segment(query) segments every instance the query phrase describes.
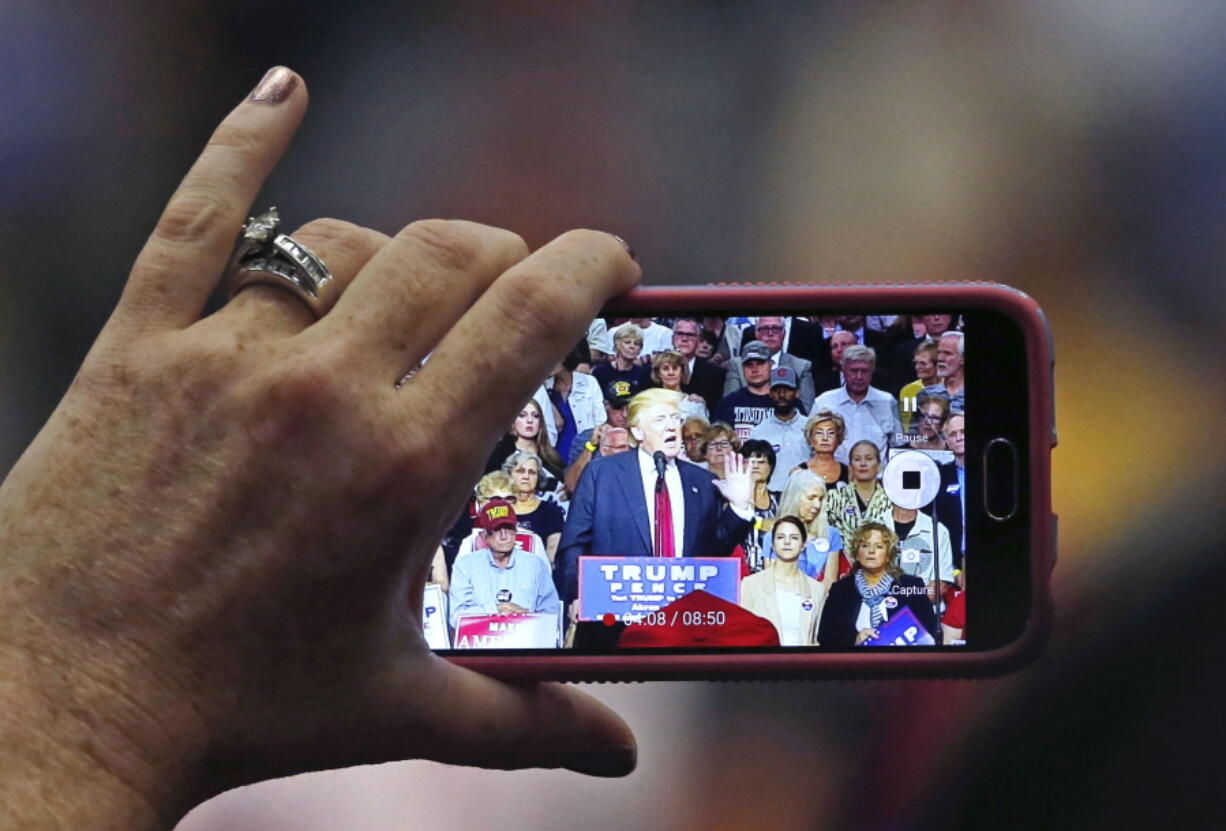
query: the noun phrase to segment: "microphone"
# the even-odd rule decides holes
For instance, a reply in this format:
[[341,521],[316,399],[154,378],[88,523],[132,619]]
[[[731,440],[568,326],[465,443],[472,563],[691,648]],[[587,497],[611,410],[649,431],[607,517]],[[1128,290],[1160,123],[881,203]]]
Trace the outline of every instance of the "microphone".
[[655,451],[653,458],[655,466],[659,479],[658,481],[662,483],[665,473],[667,465],[667,456],[661,451]]

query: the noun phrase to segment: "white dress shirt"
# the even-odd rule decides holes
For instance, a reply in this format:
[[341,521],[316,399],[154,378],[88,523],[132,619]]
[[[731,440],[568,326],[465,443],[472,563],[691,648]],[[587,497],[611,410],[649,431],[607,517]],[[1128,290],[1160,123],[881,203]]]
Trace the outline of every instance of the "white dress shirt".
[[[664,478],[670,501],[674,539],[674,552],[677,557],[683,556],[685,514],[684,505],[684,488],[675,459],[668,459]],[[658,476],[652,455],[640,446],[636,451],[638,459],[647,507],[649,528],[651,532],[653,549],[655,544],[656,519],[655,514],[655,489]]]
[[[674,552],[677,557],[684,556],[685,492],[678,468],[676,459],[668,459],[665,474],[665,485],[669,496],[674,536]],[[651,533],[653,549],[655,542],[655,484],[658,476],[652,456],[641,446],[635,451],[638,459],[648,514],[648,523]],[[754,514],[752,505],[743,509],[738,509],[734,506],[729,506],[733,512],[743,520],[752,521]]]

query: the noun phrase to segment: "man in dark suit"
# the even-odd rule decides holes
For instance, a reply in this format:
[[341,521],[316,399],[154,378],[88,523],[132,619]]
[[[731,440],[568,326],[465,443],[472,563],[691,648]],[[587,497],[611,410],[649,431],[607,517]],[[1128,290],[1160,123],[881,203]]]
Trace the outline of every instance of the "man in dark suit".
[[681,393],[653,388],[635,396],[629,406],[628,423],[637,447],[636,451],[595,459],[584,472],[573,497],[559,546],[560,580],[563,598],[572,602],[576,598],[579,558],[586,555],[679,557],[726,556],[745,538],[753,518],[753,485],[743,459],[738,454],[728,458],[724,480],[693,464],[677,458],[681,450]]
[[[820,367],[827,352],[827,345],[820,325],[797,317],[792,317],[787,325],[786,342],[786,353],[810,362],[815,367]],[[742,344],[755,340],[760,340],[770,344],[769,340],[760,336],[756,326],[748,326],[742,335]]]
[[682,388],[687,393],[700,395],[706,403],[708,412],[713,414],[723,394],[726,369],[714,365],[696,354],[700,338],[701,326],[695,318],[679,318],[674,322],[672,340],[674,349],[682,355],[688,363],[690,379]]

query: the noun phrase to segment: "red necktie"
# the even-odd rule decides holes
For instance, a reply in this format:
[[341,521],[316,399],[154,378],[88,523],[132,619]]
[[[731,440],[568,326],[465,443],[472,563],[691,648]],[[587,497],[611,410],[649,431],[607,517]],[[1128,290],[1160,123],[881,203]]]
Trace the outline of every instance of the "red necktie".
[[672,517],[671,504],[664,477],[658,476],[655,491],[655,513],[656,523],[654,544],[655,556],[660,557],[672,558],[676,557]]

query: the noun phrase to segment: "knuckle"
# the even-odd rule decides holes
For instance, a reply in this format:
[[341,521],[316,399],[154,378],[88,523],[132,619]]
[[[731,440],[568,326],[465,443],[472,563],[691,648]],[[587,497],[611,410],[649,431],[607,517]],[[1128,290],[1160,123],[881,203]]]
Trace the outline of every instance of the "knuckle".
[[449,270],[465,272],[473,268],[479,260],[481,253],[480,241],[472,231],[464,228],[459,223],[435,219],[415,221],[401,231],[398,238],[423,251],[440,265]]
[[203,155],[235,156],[238,162],[246,164],[266,152],[267,140],[265,134],[258,129],[240,124],[227,122],[222,124],[214,133]]
[[341,254],[348,258],[369,258],[377,247],[375,234],[368,229],[346,221],[332,218],[317,218],[305,224],[293,234],[294,238],[322,256],[326,254]]
[[166,207],[155,228],[154,235],[164,241],[177,244],[192,244],[211,238],[222,224],[229,224],[229,219],[233,214],[229,200],[219,192],[207,187],[196,187],[177,194]]
[[492,244],[502,253],[504,259],[517,262],[527,257],[530,252],[528,245],[520,235],[510,230],[499,228],[489,228],[488,232],[490,235]]
[[521,334],[528,335],[554,331],[565,327],[579,314],[575,308],[576,298],[570,281],[564,273],[553,274],[532,268],[513,271],[501,279],[497,285],[498,311]]

